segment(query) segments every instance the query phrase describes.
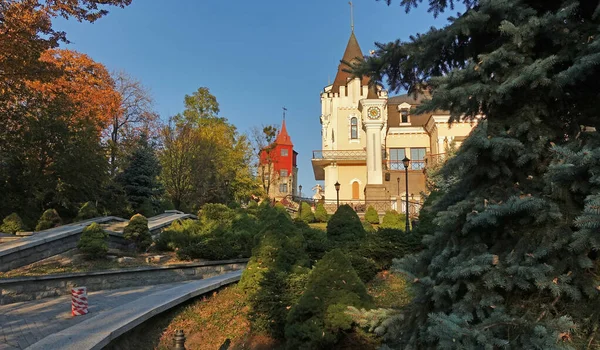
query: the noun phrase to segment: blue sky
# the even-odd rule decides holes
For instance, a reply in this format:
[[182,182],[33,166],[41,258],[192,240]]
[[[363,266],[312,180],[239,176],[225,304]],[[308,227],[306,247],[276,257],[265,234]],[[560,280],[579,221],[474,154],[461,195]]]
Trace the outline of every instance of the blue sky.
[[[67,47],[87,54],[111,70],[124,70],[149,88],[155,101],[155,108],[163,120],[183,110],[183,97],[204,86],[209,88],[219,101],[222,115],[239,128],[239,132],[246,132],[253,126],[281,123],[283,105],[288,109],[286,123],[298,155],[299,183],[303,185],[305,195],[315,183],[311,163],[312,150],[320,149],[320,92],[334,76],[350,35],[350,12],[347,0],[308,0],[300,1],[278,0],[134,0],[126,9],[111,8],[109,15],[92,24],[59,19],[55,24],[56,28],[65,31],[71,43]],[[446,14],[435,20],[423,5],[407,14],[396,2],[388,7],[383,1],[367,0],[354,0],[355,33],[364,54],[374,48],[374,42],[388,42],[399,38],[406,40],[409,36],[446,23]]]

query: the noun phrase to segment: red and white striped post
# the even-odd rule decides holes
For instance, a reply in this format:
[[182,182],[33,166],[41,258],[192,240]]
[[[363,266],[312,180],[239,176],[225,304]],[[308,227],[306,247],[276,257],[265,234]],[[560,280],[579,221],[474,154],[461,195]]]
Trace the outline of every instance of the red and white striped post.
[[72,316],[77,316],[84,315],[88,313],[88,306],[87,291],[86,287],[77,287],[71,288],[72,300]]

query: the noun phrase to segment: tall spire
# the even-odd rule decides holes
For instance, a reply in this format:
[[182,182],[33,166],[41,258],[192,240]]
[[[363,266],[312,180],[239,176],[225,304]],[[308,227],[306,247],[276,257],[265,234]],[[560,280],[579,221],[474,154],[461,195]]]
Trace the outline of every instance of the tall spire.
[[293,146],[291,139],[287,131],[285,119],[285,113],[287,110],[284,106],[283,108],[284,112],[283,113],[283,120],[282,122],[281,129],[278,134],[275,141],[275,144],[284,145],[289,145]]
[[352,1],[349,1],[350,9],[351,28],[352,33],[354,33],[354,22],[353,9],[353,5]]

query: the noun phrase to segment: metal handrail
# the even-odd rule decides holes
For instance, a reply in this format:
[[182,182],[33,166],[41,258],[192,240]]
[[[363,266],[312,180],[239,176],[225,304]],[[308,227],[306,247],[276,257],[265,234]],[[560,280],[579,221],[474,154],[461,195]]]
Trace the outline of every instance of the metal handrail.
[[[387,170],[405,170],[403,163],[401,160],[388,160],[387,163]],[[423,170],[426,166],[426,161],[424,160],[410,160],[409,170]]]
[[341,160],[365,160],[367,155],[365,150],[360,149],[358,150],[314,150],[312,159],[318,159]]

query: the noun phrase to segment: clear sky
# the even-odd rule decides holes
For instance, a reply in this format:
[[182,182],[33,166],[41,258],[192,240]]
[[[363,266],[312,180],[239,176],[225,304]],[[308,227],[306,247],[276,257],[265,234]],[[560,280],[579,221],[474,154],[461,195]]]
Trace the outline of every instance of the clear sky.
[[[309,189],[316,184],[311,165],[312,151],[320,148],[320,92],[334,77],[350,34],[350,10],[347,0],[305,0],[301,1],[279,0],[133,0],[133,4],[124,9],[112,8],[107,16],[92,24],[73,21],[57,20],[55,28],[66,31],[70,43],[67,47],[87,54],[111,70],[123,70],[136,78],[149,88],[155,101],[155,108],[163,120],[183,110],[183,95],[192,93],[200,87],[207,86],[220,102],[221,115],[237,126],[240,132],[246,132],[253,126],[281,123],[283,105],[288,109],[286,121],[288,131],[298,153],[299,184],[303,185],[303,194],[310,195]],[[426,10],[425,4],[407,14],[397,1],[388,7],[384,1],[366,0],[354,0],[355,33],[364,55],[374,48],[374,42],[388,42],[399,38],[407,41],[409,36],[446,23],[446,14],[435,20]]]

